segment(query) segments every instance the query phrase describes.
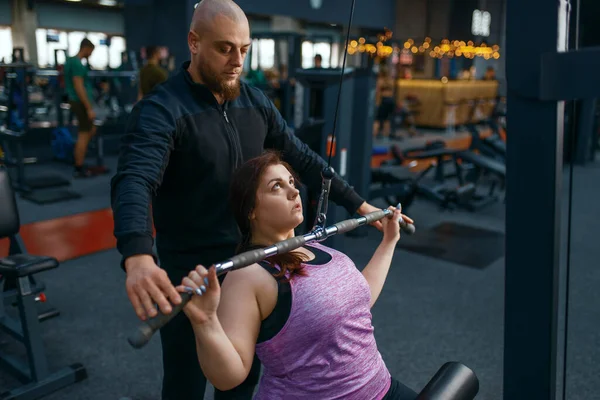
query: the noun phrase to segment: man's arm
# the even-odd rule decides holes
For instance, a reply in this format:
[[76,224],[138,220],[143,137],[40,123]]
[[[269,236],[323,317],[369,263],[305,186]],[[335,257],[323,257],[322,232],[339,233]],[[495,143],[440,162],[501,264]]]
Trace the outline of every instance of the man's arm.
[[[299,173],[304,183],[313,190],[320,192],[322,183],[322,179],[321,174],[327,163],[323,158],[314,152],[304,143],[294,135],[279,112],[270,100],[264,96],[269,105],[267,109],[267,113],[269,120],[269,130],[265,142],[265,148],[271,148],[280,150],[285,161],[289,163],[295,171]],[[353,188],[336,173],[331,183],[330,199],[347,210],[350,214],[354,214],[365,201],[362,197],[355,192]]]
[[91,104],[88,98],[87,92],[84,86],[84,80],[82,76],[74,76],[72,77],[74,89],[77,95],[79,100],[84,106],[86,110],[91,109]]
[[152,197],[160,185],[174,144],[176,121],[172,114],[162,105],[146,97],[135,106],[128,121],[125,132],[122,138],[117,171],[111,182],[111,200],[114,222],[114,234],[117,239],[117,247],[125,261],[129,256],[145,254],[156,257],[153,253],[153,228],[150,210]]

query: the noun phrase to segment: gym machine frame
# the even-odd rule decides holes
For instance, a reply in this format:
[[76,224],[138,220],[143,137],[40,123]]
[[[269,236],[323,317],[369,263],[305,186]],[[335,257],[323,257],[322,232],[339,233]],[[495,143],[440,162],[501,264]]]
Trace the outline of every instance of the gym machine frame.
[[[87,373],[83,365],[76,363],[55,371],[50,371],[43,343],[41,324],[42,320],[58,314],[52,310],[44,316],[38,313],[36,303],[45,301],[44,285],[35,282],[33,276],[38,273],[58,267],[58,261],[52,257],[34,256],[26,253],[19,235],[20,225],[16,201],[8,173],[5,167],[0,166],[0,201],[3,206],[0,210],[0,238],[8,238],[10,242],[9,255],[0,259],[0,289],[3,293],[0,297],[0,329],[22,344],[26,352],[25,362],[20,358],[8,352],[0,351],[0,365],[22,382],[22,386],[0,393],[0,400],[22,400],[38,398],[71,384],[81,381],[87,377]],[[6,311],[15,306],[18,316],[14,317]]]

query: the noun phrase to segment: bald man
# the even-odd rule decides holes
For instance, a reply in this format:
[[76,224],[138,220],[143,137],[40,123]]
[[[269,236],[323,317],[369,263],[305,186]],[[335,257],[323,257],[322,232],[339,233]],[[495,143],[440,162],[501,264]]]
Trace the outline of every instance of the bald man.
[[[171,303],[178,304],[181,300],[174,287],[199,264],[207,266],[234,256],[240,237],[238,228],[227,205],[231,173],[243,162],[259,155],[266,149],[282,150],[284,158],[301,176],[304,182],[315,191],[321,191],[321,172],[327,163],[296,138],[286,125],[281,115],[263,92],[240,82],[240,76],[251,42],[249,24],[242,10],[231,0],[203,0],[195,10],[188,37],[191,60],[183,64],[179,71],[138,103],[132,111],[123,139],[117,171],[111,182],[111,197],[118,251],[122,254],[122,266],[126,272],[126,291],[137,315],[143,320],[157,315],[156,303],[162,313],[171,313]],[[194,331],[184,313],[179,313],[160,332],[163,355],[163,400],[203,399],[206,382],[196,356]],[[332,182],[330,198],[351,213],[365,214],[377,209],[367,203],[337,175]],[[248,379],[242,385],[227,392],[216,392],[215,399],[251,399],[260,371],[260,364],[255,360]],[[153,222],[156,233],[157,255],[153,250]]]

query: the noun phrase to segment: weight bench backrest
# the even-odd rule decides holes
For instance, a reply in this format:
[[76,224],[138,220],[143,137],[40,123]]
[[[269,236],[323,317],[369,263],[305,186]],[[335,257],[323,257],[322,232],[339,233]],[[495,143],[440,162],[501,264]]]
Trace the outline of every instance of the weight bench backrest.
[[0,238],[4,238],[16,235],[19,231],[20,223],[18,210],[14,193],[7,170],[4,166],[0,166]]

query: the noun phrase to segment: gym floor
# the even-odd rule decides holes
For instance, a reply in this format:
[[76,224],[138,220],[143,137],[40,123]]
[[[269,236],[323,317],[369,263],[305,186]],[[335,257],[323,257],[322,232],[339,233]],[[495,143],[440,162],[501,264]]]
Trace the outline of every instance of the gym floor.
[[[47,400],[70,399],[107,400],[127,398],[134,400],[159,399],[161,383],[161,352],[157,336],[143,350],[133,350],[125,338],[136,325],[136,319],[125,293],[125,276],[119,267],[120,257],[114,247],[108,185],[111,175],[76,181],[72,187],[83,195],[83,199],[41,206],[19,199],[19,205],[24,239],[30,253],[57,256],[62,262],[59,268],[41,274],[49,304],[60,310],[61,316],[43,322],[45,344],[51,370],[75,363],[82,363],[87,369],[88,379],[48,396]],[[474,370],[480,381],[479,400],[501,399],[503,368],[504,269],[502,235],[493,249],[484,237],[467,237],[458,251],[467,257],[484,248],[488,251],[487,264],[476,267],[443,260],[443,251],[434,251],[429,255],[402,248],[402,243],[418,243],[419,235],[429,235],[438,224],[451,222],[502,233],[504,229],[504,209],[502,201],[476,213],[441,211],[433,204],[417,199],[408,213],[416,220],[418,235],[401,240],[382,294],[372,311],[378,346],[391,373],[405,384],[419,392],[445,361],[461,361]],[[598,325],[600,271],[596,267],[599,254],[596,237],[596,223],[600,218],[597,201],[600,197],[600,163],[575,169],[573,204],[571,291],[568,338],[568,360],[567,399],[594,399],[600,380],[600,366],[592,360],[600,359],[600,332]],[[366,237],[344,237],[341,246],[360,268],[366,264],[380,239],[380,234],[370,227]],[[0,372],[0,391],[18,386],[18,382]],[[1,346],[7,348],[13,340],[3,334]],[[568,173],[565,169],[563,191],[568,192]],[[110,157],[106,164],[114,171],[117,161]],[[568,203],[561,204],[565,222]],[[373,202],[376,206],[386,207],[385,203]],[[566,241],[566,221],[562,229]],[[564,322],[562,318],[559,322],[561,333]],[[562,360],[562,345],[557,353]],[[210,388],[205,398],[212,398]]]

